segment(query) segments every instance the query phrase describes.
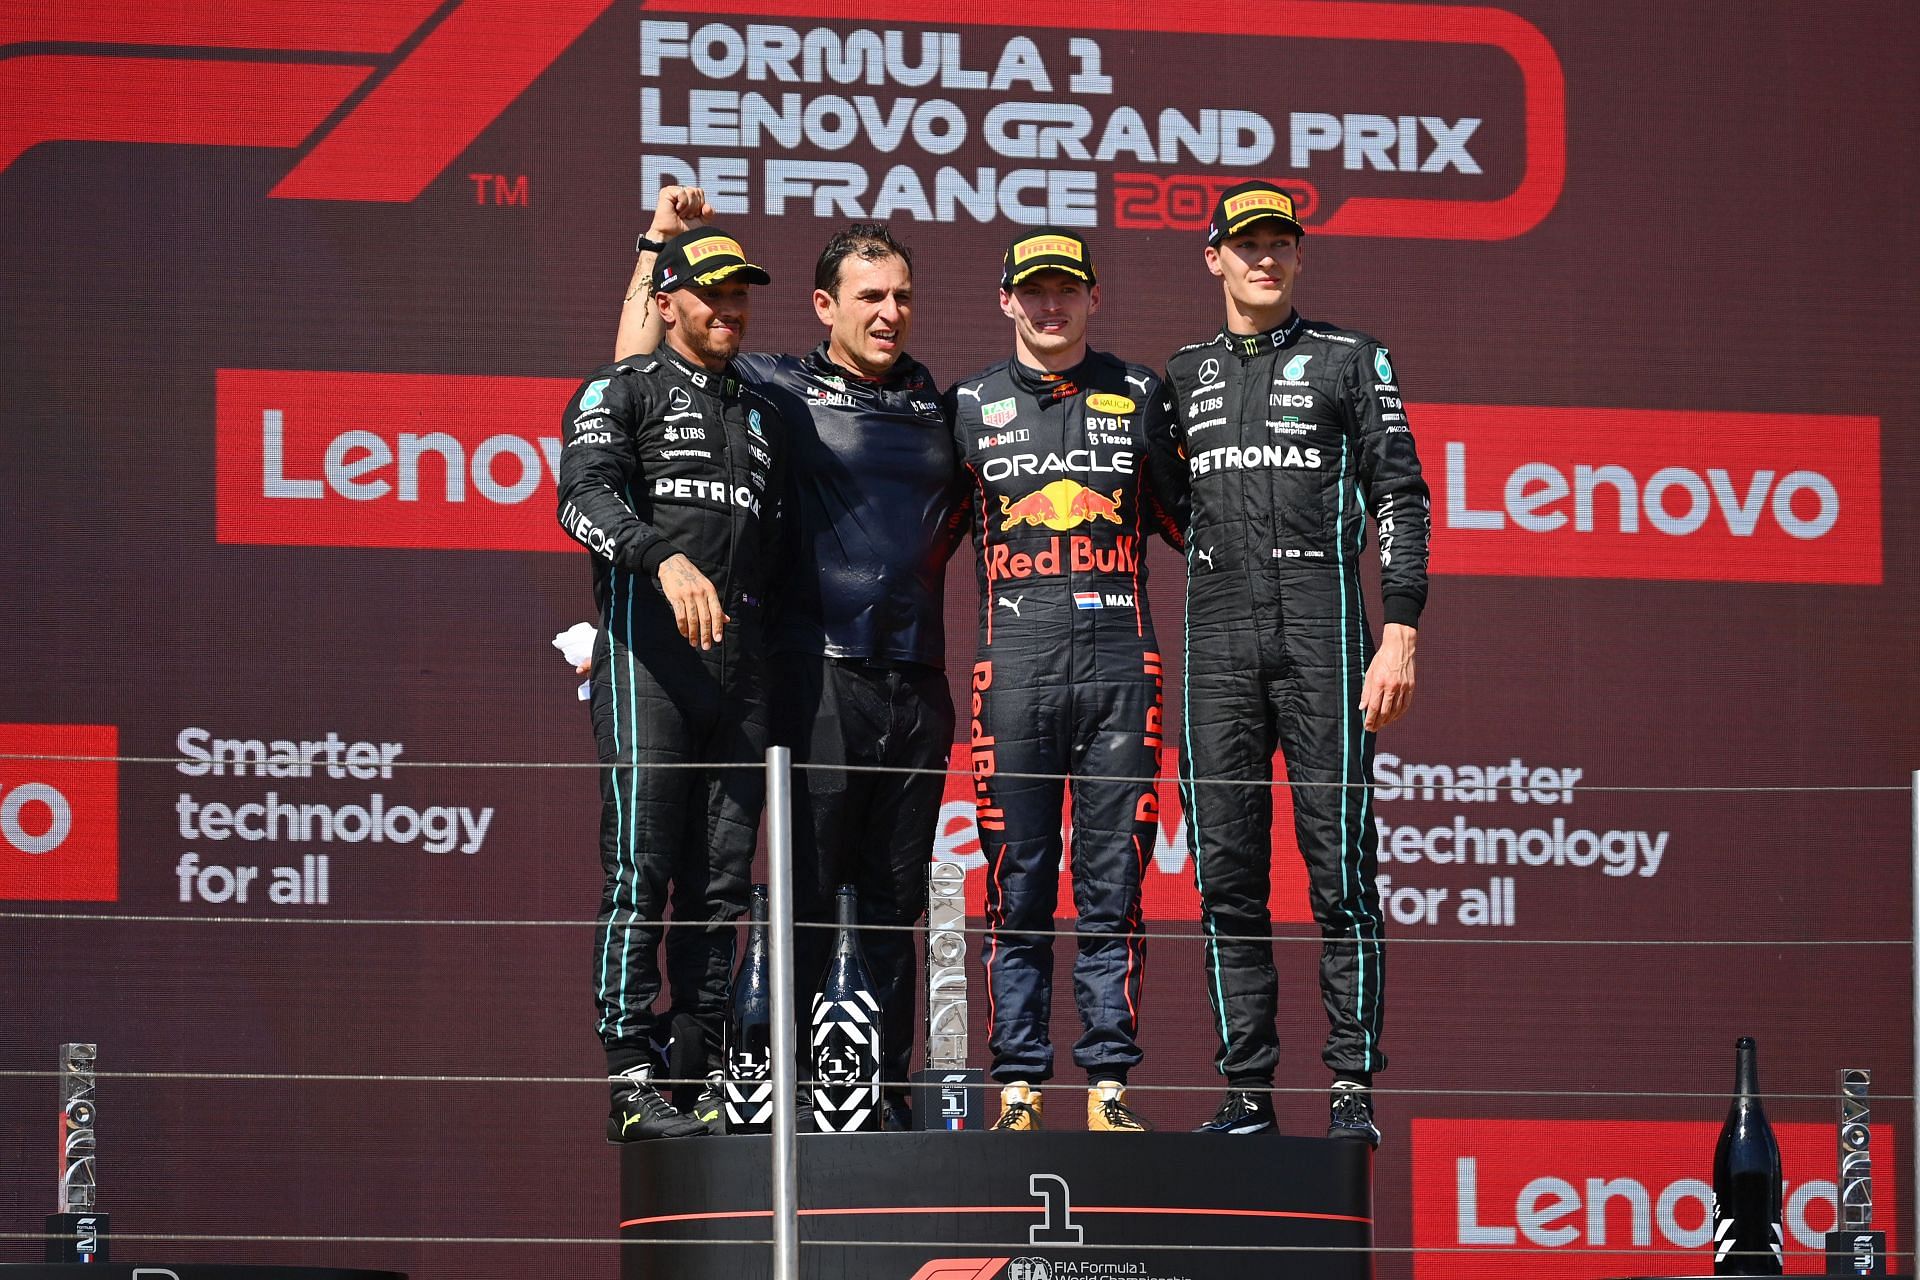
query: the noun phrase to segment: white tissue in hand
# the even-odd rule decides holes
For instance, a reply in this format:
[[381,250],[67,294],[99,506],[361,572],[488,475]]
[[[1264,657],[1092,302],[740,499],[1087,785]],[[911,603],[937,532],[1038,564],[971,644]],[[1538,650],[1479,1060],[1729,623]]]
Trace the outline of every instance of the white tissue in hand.
[[554,636],[552,643],[570,665],[576,668],[590,660],[598,628],[592,623],[583,621]]
[[[590,661],[598,630],[593,623],[583,621],[556,635],[551,642],[571,667],[577,670],[581,665]],[[588,700],[591,696],[591,679],[579,684],[577,694],[578,700]]]

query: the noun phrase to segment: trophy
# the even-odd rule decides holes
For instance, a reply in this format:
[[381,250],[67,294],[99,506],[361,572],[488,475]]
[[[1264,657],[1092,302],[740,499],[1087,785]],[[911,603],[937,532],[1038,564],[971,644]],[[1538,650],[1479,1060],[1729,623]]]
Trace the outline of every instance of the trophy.
[[1870,1069],[1843,1069],[1838,1072],[1838,1174],[1836,1182],[1836,1229],[1826,1235],[1827,1274],[1831,1276],[1875,1276],[1888,1275],[1885,1234],[1872,1229],[1873,1209],[1871,1149]]
[[108,1215],[97,1211],[95,1123],[96,1119],[95,1074],[96,1044],[62,1044],[59,1074],[61,1103],[58,1211],[46,1217],[47,1242],[44,1260],[53,1263],[94,1263],[108,1260],[107,1239]]
[[968,1018],[966,960],[964,870],[954,862],[936,862],[929,871],[927,979],[928,985],[927,1069],[913,1074],[914,1127],[925,1130],[961,1130],[983,1128],[985,1071],[968,1067]]

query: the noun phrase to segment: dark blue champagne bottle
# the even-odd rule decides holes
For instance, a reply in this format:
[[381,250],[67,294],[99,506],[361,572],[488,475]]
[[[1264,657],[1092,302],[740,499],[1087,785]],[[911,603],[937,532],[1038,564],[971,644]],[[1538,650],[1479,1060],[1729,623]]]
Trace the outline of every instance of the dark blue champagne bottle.
[[850,1132],[881,1129],[880,1084],[880,1005],[858,941],[856,893],[851,885],[842,885],[837,892],[836,907],[838,931],[834,949],[812,1009],[812,1049],[815,1126],[822,1132]]
[[1735,1093],[1716,1145],[1713,1168],[1715,1276],[1783,1275],[1782,1197],[1783,1183],[1779,1147],[1758,1095],[1756,1042],[1749,1036],[1737,1040]]
[[758,1134],[771,1132],[773,1109],[773,1084],[771,1072],[771,1012],[768,891],[766,885],[754,885],[751,895],[747,949],[731,989],[726,1031],[725,1119],[728,1134]]

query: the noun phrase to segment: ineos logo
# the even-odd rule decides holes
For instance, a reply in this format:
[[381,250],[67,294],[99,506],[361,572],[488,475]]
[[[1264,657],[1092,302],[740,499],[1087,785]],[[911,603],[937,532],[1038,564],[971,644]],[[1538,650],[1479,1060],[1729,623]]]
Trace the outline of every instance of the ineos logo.
[[[0,839],[26,855],[40,855],[52,852],[66,841],[72,826],[72,811],[67,799],[60,791],[45,783],[29,782],[14,787],[10,790],[0,789]],[[23,821],[36,803],[46,811],[47,819],[44,823]]]

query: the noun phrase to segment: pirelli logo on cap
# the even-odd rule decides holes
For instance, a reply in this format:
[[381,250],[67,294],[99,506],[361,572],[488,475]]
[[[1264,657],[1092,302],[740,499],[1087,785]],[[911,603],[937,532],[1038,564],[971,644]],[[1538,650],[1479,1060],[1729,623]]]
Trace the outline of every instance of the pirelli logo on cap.
[[693,242],[685,247],[685,256],[687,263],[691,266],[717,254],[727,254],[744,259],[744,251],[738,242],[730,237],[716,235]]
[[1072,238],[1056,236],[1034,236],[1015,244],[1013,255],[1016,266],[1043,254],[1068,258],[1077,262],[1084,261],[1080,243]]
[[1137,408],[1135,401],[1128,397],[1111,393],[1102,392],[1089,395],[1086,401],[1087,407],[1099,413],[1122,415],[1135,412]]
[[1225,205],[1225,213],[1229,222],[1236,222],[1255,210],[1276,213],[1289,219],[1295,219],[1294,206],[1292,199],[1281,192],[1268,190],[1247,192],[1228,199]]

